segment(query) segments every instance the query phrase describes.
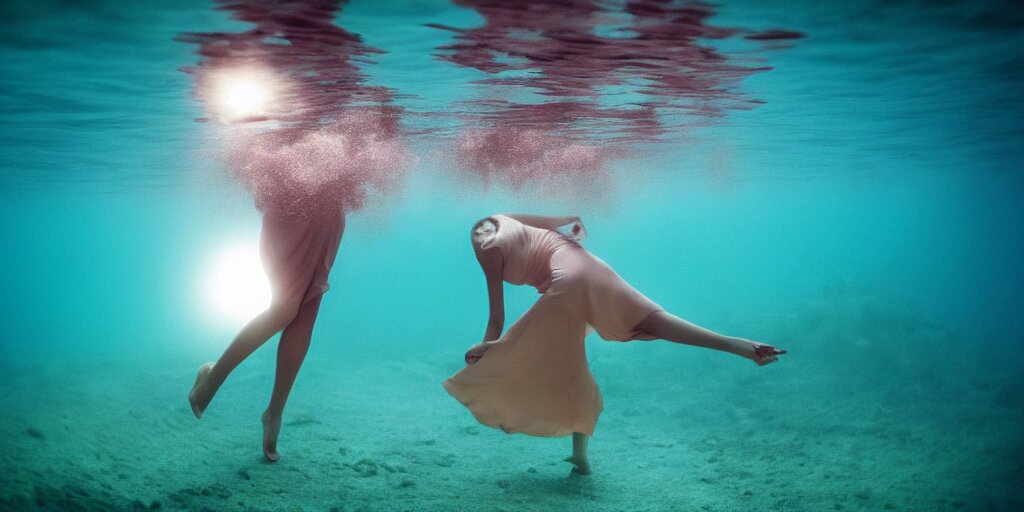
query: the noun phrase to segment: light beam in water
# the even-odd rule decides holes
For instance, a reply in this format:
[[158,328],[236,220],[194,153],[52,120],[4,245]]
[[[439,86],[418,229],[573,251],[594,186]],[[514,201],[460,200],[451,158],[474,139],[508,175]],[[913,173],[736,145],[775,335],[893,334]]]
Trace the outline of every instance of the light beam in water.
[[249,119],[263,118],[269,114],[275,103],[278,85],[272,74],[264,70],[253,68],[219,70],[213,80],[213,92],[211,104],[220,120],[228,122],[242,121]]
[[225,246],[215,253],[203,277],[204,301],[206,311],[212,316],[225,321],[242,324],[269,307],[271,292],[259,255],[258,244],[254,241]]

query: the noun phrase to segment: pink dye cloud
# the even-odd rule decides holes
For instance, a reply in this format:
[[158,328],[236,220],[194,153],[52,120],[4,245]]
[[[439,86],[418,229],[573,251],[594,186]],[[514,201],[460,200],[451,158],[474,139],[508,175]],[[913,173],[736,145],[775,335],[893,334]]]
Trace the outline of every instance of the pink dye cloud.
[[347,111],[331,124],[313,129],[281,130],[265,132],[247,132],[231,137],[226,155],[229,170],[252,194],[259,209],[291,212],[332,211],[331,205],[340,205],[348,211],[362,209],[370,189],[385,193],[393,192],[412,158],[398,134],[398,118],[373,109],[356,109]]
[[[608,162],[633,151],[638,144],[675,140],[682,129],[714,123],[729,110],[754,108],[760,102],[736,91],[736,85],[747,76],[769,68],[752,58],[740,63],[705,43],[710,39],[741,38],[769,49],[802,35],[782,28],[763,31],[710,26],[714,8],[704,3],[663,0],[630,0],[623,4],[597,0],[453,0],[457,4],[478,11],[485,24],[473,29],[431,25],[454,33],[452,44],[438,48],[438,59],[484,72],[480,97],[425,116],[457,116],[465,127],[448,146],[458,167],[519,190],[537,182],[553,192],[586,182],[594,189],[608,189]],[[208,111],[205,118],[234,125],[226,135],[225,161],[232,176],[244,184],[262,209],[314,210],[340,204],[349,211],[363,207],[369,190],[394,191],[410,161],[399,119],[405,114],[390,87],[370,86],[356,62],[364,63],[381,52],[334,23],[343,0],[214,0],[218,8],[254,26],[242,32],[184,33],[179,39],[198,45],[200,63],[185,70],[196,77],[194,93]],[[218,79],[240,69],[273,86],[275,96],[264,107],[241,118],[218,111]],[[536,97],[527,101],[509,101],[530,91]],[[419,136],[440,137],[436,131],[423,130]]]
[[[387,192],[396,189],[410,160],[399,126],[401,109],[392,104],[392,91],[386,87],[369,86],[354,60],[383,52],[364,44],[359,36],[343,29],[334,23],[341,2],[337,0],[317,0],[282,2],[271,0],[217,0],[218,9],[231,12],[233,18],[255,24],[252,29],[241,32],[186,33],[178,39],[199,45],[200,63],[184,70],[196,77],[194,96],[202,102],[209,118],[226,123],[224,157],[230,174],[250,190],[259,209],[308,214],[342,208],[350,211],[364,207],[369,189]],[[240,118],[224,114],[219,87],[237,76],[245,76],[273,94],[257,115]]]
[[[768,68],[758,63],[738,64],[700,40],[746,36],[750,40],[794,39],[801,36],[798,32],[774,30],[759,33],[744,29],[712,27],[706,21],[716,13],[708,3],[655,0],[632,0],[623,6],[599,0],[453,0],[456,4],[476,10],[484,19],[484,26],[468,29],[435,24],[430,26],[454,32],[454,43],[440,47],[436,57],[462,67],[474,68],[490,75],[478,82],[489,86],[484,97],[467,103],[461,115],[468,124],[456,143],[456,160],[462,168],[492,180],[501,175],[515,187],[528,181],[573,176],[595,179],[606,177],[605,162],[637,144],[669,140],[677,130],[711,123],[730,109],[749,109],[760,102],[733,91],[743,78]],[[533,91],[544,99],[536,103],[509,103],[509,89]],[[604,101],[614,89],[631,97],[629,104]]]
[[605,178],[605,162],[611,155],[600,147],[576,143],[570,139],[534,129],[502,128],[465,130],[461,133],[455,145],[457,161],[464,168],[473,170],[488,180],[508,184],[515,188],[520,188],[529,183],[559,176],[584,180],[601,179]]

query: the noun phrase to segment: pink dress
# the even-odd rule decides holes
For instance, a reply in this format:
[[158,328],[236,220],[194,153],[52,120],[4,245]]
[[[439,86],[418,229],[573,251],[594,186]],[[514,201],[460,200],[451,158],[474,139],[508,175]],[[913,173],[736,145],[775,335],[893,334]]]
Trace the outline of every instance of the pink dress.
[[329,290],[328,277],[338,251],[345,225],[345,214],[340,206],[323,205],[314,214],[285,213],[268,209],[264,212],[260,244],[261,258],[272,289],[272,299],[275,304],[290,304],[299,307]]
[[446,390],[470,410],[478,421],[509,433],[523,433],[536,436],[561,436],[576,432],[592,435],[596,421],[603,407],[602,398],[588,367],[584,344],[588,324],[604,339],[622,341],[651,338],[635,329],[646,316],[663,309],[629,285],[606,264],[572,240],[556,232],[525,225],[508,217],[497,215],[489,218],[499,225],[492,238],[481,242],[482,247],[499,247],[504,257],[503,279],[511,284],[535,286],[542,297],[490,347],[479,361],[461,370],[443,383]]

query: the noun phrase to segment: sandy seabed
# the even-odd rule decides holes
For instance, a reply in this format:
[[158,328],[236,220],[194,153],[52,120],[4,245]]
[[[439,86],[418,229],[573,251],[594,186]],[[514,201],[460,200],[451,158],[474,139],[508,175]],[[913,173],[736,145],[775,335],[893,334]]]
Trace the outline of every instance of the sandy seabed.
[[591,445],[592,477],[570,476],[570,440],[511,436],[480,425],[440,387],[441,380],[459,368],[462,347],[427,344],[404,346],[368,340],[345,342],[320,329],[285,416],[277,465],[262,461],[259,418],[271,388],[274,351],[270,343],[236,371],[199,422],[191,414],[185,397],[200,361],[74,362],[6,364],[0,395],[5,414],[0,424],[0,510],[337,510],[475,510],[916,511],[1024,511],[1024,387],[1019,373],[993,371],[961,350],[962,357],[935,357],[966,343],[955,334],[910,315],[871,315],[891,307],[876,297],[825,297],[789,318],[769,323],[737,322],[733,330],[774,333],[767,339],[791,339],[789,357],[765,369],[731,356],[658,342],[622,344],[588,341],[592,368],[607,403]]

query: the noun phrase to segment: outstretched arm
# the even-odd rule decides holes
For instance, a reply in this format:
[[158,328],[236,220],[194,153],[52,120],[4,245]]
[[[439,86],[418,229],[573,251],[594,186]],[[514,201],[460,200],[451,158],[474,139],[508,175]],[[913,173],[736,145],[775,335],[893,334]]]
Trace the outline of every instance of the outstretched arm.
[[500,248],[494,247],[483,249],[475,245],[475,251],[477,259],[485,275],[487,286],[489,302],[489,318],[483,341],[493,341],[498,339],[502,333],[504,324],[503,272],[503,255]]
[[548,216],[541,216],[525,214],[502,214],[505,216],[516,220],[524,224],[543,229],[553,230],[571,223],[580,221],[579,216],[558,216],[554,217]]

